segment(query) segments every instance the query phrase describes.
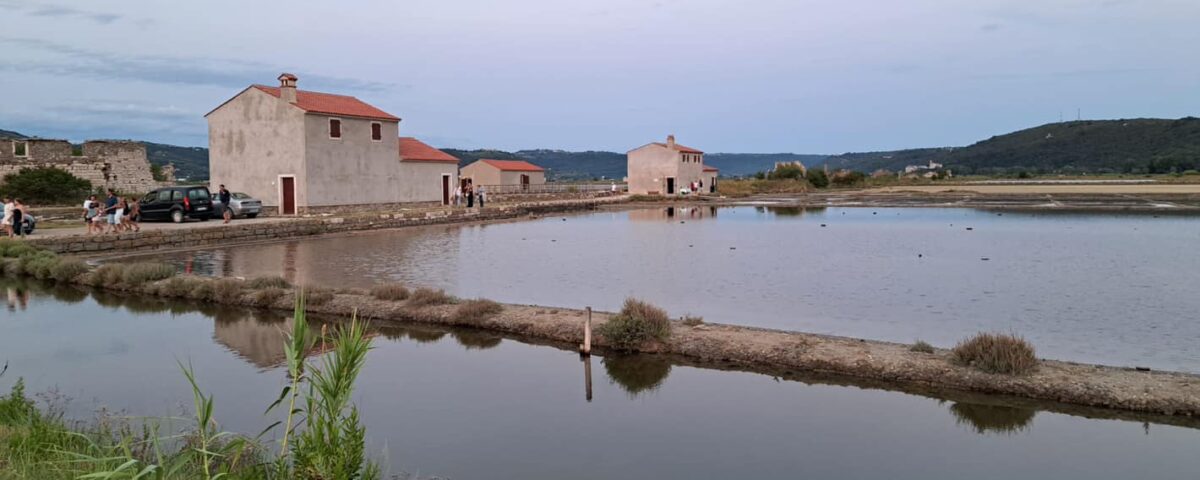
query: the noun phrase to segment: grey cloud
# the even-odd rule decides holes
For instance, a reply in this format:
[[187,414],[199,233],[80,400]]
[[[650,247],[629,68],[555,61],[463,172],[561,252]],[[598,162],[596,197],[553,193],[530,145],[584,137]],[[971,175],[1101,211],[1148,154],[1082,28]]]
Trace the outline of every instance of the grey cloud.
[[997,23],[989,23],[981,26],[980,29],[985,32],[993,32],[999,30],[1001,27],[1001,25]]
[[123,18],[124,16],[112,13],[88,11],[60,5],[44,4],[39,5],[25,2],[0,1],[0,8],[24,12],[31,16],[55,18],[74,18],[86,20],[105,25],[115,22]]
[[[291,69],[262,63],[218,58],[125,54],[95,51],[45,40],[0,37],[0,43],[58,55],[65,58],[54,60],[16,61],[0,59],[0,71],[34,72],[55,75],[85,76],[176,85],[211,86],[238,88],[254,83],[269,83],[282,71]],[[394,87],[387,83],[293,72],[300,75],[307,86],[330,87],[340,91],[381,91]]]

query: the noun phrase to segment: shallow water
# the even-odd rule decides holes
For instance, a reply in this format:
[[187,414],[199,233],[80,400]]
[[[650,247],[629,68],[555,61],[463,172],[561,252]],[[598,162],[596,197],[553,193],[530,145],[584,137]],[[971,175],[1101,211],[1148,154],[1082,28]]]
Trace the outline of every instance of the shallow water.
[[760,206],[640,209],[492,224],[425,227],[154,255],[195,273],[243,276],[279,274],[298,282],[331,286],[365,286],[388,280],[439,287],[461,296],[480,296],[511,303],[616,309],[626,296],[637,296],[664,307],[673,315],[696,314],[710,321],[906,342],[922,339],[944,347],[978,331],[1014,332],[1031,339],[1045,358],[1200,372],[1200,350],[1193,347],[1200,334],[1200,297],[1195,290],[1200,281],[1200,216],[1096,213],[1024,213],[945,208],[802,208]]
[[[1040,409],[1039,404],[972,395],[917,396],[834,379],[787,380],[759,374],[688,367],[659,356],[591,357],[592,395],[585,393],[585,364],[574,352],[522,343],[481,332],[415,327],[379,329],[355,396],[367,428],[372,451],[393,470],[459,479],[826,478],[833,479],[1190,478],[1200,467],[1200,430],[1142,421],[1096,420]],[[216,398],[216,415],[224,429],[255,433],[272,421],[261,413],[283,385],[282,332],[289,324],[277,314],[164,302],[155,299],[87,294],[71,289],[44,290],[36,284],[0,282],[11,306],[0,318],[0,354],[10,365],[0,384],[5,390],[20,375],[35,393],[52,389],[70,398],[68,414],[85,419],[100,407],[136,415],[188,415],[191,396],[175,360],[193,364],[202,387]]]

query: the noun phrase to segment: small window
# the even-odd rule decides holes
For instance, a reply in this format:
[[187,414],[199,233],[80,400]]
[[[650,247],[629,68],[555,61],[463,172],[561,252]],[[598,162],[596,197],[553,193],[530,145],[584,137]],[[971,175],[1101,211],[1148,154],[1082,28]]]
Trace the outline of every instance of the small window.
[[341,121],[338,119],[329,119],[329,134],[330,138],[336,139],[341,138],[342,134],[341,129]]
[[152,192],[143,197],[140,202],[146,204],[153,203],[155,200],[157,196],[154,192]]
[[183,191],[178,190],[174,190],[173,192],[172,190],[172,200],[175,201],[182,201],[184,197]]
[[26,142],[13,141],[13,155],[17,157],[24,157],[28,155],[27,144]]
[[163,190],[158,193],[158,202],[167,202],[171,200],[172,192],[169,190]]
[[373,141],[382,141],[382,127],[381,123],[377,122],[371,122],[371,137]]
[[205,188],[196,188],[188,191],[188,197],[193,200],[208,200],[210,197],[208,190]]

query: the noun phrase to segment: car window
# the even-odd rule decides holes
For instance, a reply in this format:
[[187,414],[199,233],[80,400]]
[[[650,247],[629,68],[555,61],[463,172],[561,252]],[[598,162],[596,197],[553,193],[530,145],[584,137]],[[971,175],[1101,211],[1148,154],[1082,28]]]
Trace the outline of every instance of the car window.
[[250,196],[244,193],[238,193],[234,193],[233,192],[232,197],[238,199],[248,199],[251,197]]
[[166,202],[171,201],[172,191],[168,190],[163,190],[158,193],[158,201],[162,202]]
[[151,192],[146,195],[141,201],[141,203],[153,203],[156,198],[157,198],[158,194],[155,192]]
[[178,190],[176,190],[172,192],[172,200],[176,201],[180,201],[183,200],[184,196],[183,192]]
[[207,189],[201,188],[193,189],[188,191],[188,197],[193,200],[209,200],[209,193]]

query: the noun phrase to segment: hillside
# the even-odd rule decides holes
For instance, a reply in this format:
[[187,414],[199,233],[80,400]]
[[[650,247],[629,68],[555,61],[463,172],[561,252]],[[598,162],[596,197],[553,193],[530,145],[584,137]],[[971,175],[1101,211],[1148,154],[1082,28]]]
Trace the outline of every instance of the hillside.
[[26,136],[17,132],[13,131],[6,130],[0,129],[0,139],[20,139],[27,138]]
[[143,142],[146,147],[148,158],[151,164],[162,166],[172,162],[176,168],[176,179],[186,180],[191,182],[207,180],[209,172],[208,165],[208,149],[201,147],[185,147],[147,142]]
[[1094,120],[1053,123],[990,138],[966,147],[904,150],[888,152],[852,153],[830,157],[829,166],[868,171],[877,169],[902,170],[905,165],[922,164],[931,160],[940,163],[960,174],[1008,174],[1022,171],[1074,173],[1166,173],[1200,169],[1200,118],[1186,117],[1178,120],[1162,119]]
[[757,154],[743,153],[711,153],[704,156],[704,164],[719,168],[721,176],[732,177],[738,177],[751,176],[758,172],[771,170],[777,162],[786,162],[799,161],[807,166],[818,165],[827,159],[828,155],[799,154],[787,153]]

